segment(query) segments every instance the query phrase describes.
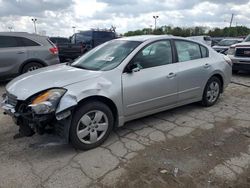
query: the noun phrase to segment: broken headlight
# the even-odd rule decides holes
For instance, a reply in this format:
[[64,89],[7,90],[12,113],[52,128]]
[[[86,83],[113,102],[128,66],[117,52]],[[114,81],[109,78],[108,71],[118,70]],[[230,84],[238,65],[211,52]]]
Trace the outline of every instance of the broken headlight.
[[31,107],[33,111],[37,114],[47,114],[55,111],[60,100],[63,95],[65,94],[66,90],[62,88],[58,89],[51,89],[44,92],[43,92],[34,98],[29,106],[30,107]]

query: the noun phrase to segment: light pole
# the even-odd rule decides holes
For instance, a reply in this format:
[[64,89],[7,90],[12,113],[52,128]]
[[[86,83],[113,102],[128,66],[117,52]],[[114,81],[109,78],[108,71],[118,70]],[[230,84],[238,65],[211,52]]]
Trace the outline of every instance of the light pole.
[[75,32],[76,26],[72,26],[73,30],[73,34],[75,34]]
[[33,18],[31,19],[34,25],[35,35],[37,32],[36,24],[37,20],[36,18],[35,18]]
[[155,31],[156,29],[156,22],[159,17],[160,16],[153,16],[153,17],[155,21]]
[[11,32],[12,32],[13,27],[11,26],[8,27],[10,33]]

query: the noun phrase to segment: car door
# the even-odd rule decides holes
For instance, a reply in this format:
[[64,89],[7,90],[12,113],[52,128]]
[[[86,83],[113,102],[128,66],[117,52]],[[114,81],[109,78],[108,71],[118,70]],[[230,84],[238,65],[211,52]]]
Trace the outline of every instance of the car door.
[[134,115],[166,106],[171,105],[177,102],[178,97],[176,71],[177,73],[177,65],[173,61],[173,56],[171,43],[168,39],[163,41],[158,41],[150,44],[145,47],[139,52],[135,56],[128,65],[136,67],[131,73],[125,71],[122,75],[123,96],[124,112],[125,116],[129,116]]
[[19,40],[17,39],[20,37],[6,36],[0,36],[0,76],[4,76],[17,74],[19,69],[19,66],[26,60],[27,56],[27,54],[25,48],[21,45]]
[[194,42],[182,40],[175,40],[175,44],[178,62],[178,78],[179,102],[184,102],[190,100],[194,100],[202,97],[203,89],[208,79],[211,68],[208,56],[208,49],[204,46]]

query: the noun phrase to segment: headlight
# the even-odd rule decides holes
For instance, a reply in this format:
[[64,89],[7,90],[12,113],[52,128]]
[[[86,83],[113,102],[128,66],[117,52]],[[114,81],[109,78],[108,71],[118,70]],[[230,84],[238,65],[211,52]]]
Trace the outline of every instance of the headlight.
[[228,55],[234,55],[235,53],[235,48],[234,47],[230,47],[228,51],[227,52]]
[[62,96],[63,96],[66,91],[65,89],[51,89],[42,93],[33,99],[30,105],[29,105],[36,114],[47,114],[55,111],[60,100]]

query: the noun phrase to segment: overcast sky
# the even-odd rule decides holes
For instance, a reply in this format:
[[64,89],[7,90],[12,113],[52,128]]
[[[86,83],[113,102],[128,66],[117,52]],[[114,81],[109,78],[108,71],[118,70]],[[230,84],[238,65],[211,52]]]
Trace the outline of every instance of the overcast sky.
[[15,31],[20,31],[35,32],[31,18],[37,18],[37,31],[46,31],[47,35],[54,36],[70,36],[73,32],[72,26],[76,26],[76,30],[83,30],[91,28],[109,28],[112,24],[117,28],[117,32],[122,33],[131,30],[140,29],[154,25],[153,15],[159,15],[157,25],[188,26],[198,26],[221,27],[228,26],[232,12],[236,15],[233,24],[250,26],[250,0],[212,0],[208,1],[200,0],[0,0],[0,31],[8,31],[8,27],[13,27]]

